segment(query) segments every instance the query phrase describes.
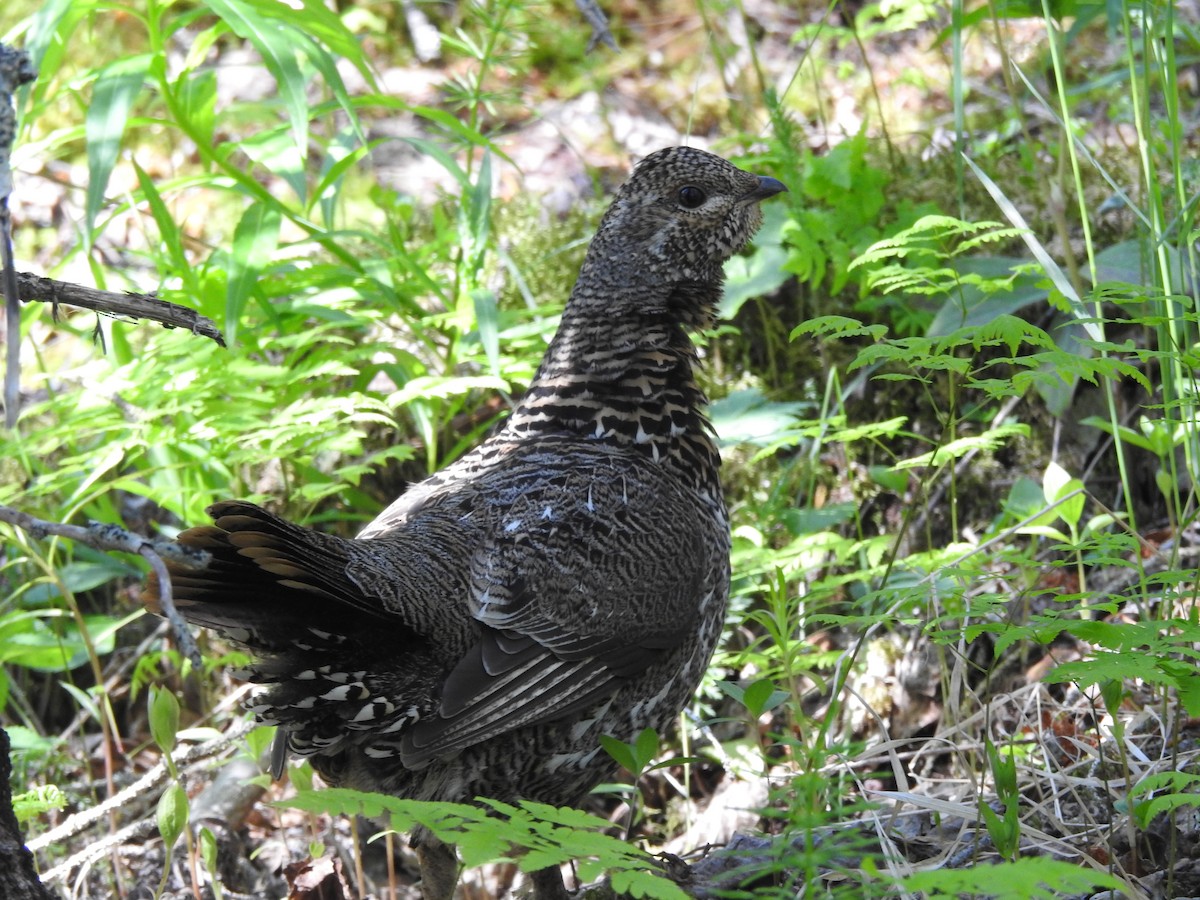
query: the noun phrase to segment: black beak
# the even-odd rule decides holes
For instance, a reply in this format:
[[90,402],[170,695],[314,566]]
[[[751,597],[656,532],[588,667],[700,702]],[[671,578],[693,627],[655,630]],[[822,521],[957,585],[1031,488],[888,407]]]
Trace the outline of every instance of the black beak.
[[742,197],[742,201],[758,202],[769,198],[783,192],[787,192],[787,187],[780,181],[770,176],[758,176],[758,186]]

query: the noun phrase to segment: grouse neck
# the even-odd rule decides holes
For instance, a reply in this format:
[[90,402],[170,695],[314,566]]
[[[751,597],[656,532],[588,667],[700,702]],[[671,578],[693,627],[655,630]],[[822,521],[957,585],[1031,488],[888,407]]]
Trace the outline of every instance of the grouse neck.
[[569,304],[559,328],[524,399],[515,410],[505,430],[519,438],[534,434],[576,432],[588,439],[635,447],[657,462],[679,466],[704,482],[713,481],[718,465],[720,459],[711,435],[711,427],[702,411],[707,400],[694,379],[695,348],[677,315],[665,307],[636,315],[614,315],[612,310],[620,304],[612,303],[607,311],[598,307]]

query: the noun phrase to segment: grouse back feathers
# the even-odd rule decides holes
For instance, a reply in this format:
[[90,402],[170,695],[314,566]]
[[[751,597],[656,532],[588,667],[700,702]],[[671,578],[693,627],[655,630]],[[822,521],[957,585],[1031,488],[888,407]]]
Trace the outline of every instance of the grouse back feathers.
[[[406,492],[352,541],[295,526],[248,502],[221,502],[209,509],[215,524],[185,531],[179,541],[212,552],[213,562],[204,572],[171,571],[180,612],[191,621],[221,631],[261,656],[252,678],[269,686],[253,707],[262,720],[280,724],[289,746],[332,782],[419,799],[469,801],[478,796],[572,804],[616,768],[598,748],[601,734],[631,741],[645,727],[666,731],[702,677],[721,631],[729,586],[729,526],[718,478],[719,458],[694,374],[697,358],[686,329],[709,325],[721,293],[723,261],[744,246],[761,223],[760,201],[785,189],[779,181],[749,174],[706,152],[680,146],[653,154],[639,164],[599,224],[559,327],[527,393],[502,429],[478,448]],[[445,873],[429,865],[426,896],[448,896]]]

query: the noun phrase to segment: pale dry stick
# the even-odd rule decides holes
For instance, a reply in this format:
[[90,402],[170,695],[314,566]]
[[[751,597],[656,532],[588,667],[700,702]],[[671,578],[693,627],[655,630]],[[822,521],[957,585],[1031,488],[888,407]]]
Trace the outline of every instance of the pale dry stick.
[[21,529],[38,540],[52,534],[83,544],[98,550],[124,552],[140,555],[148,561],[156,575],[159,591],[158,603],[163,613],[171,623],[180,649],[192,664],[195,672],[203,671],[202,659],[194,638],[175,607],[171,592],[171,583],[164,557],[179,565],[194,569],[205,569],[210,559],[209,554],[168,541],[143,537],[112,524],[92,522],[86,527],[52,522],[40,519],[7,506],[0,505],[0,522],[5,522]]
[[150,819],[142,819],[100,838],[55,867],[43,873],[41,877],[44,883],[65,883],[71,872],[78,869],[78,873],[68,895],[73,898],[82,896],[83,882],[92,866],[106,855],[113,852],[123,844],[148,837],[156,831],[156,823]]
[[366,879],[363,864],[363,849],[360,839],[357,816],[350,816],[349,821],[353,854],[352,866],[358,889],[361,894],[365,895],[367,891]]
[[[978,811],[976,806],[908,792],[886,791],[875,791],[873,796],[911,805],[940,815],[944,818],[951,817],[968,823],[978,818]],[[1022,822],[1020,831],[1025,837],[1041,841],[1044,848],[1052,848],[1056,855],[1079,862],[1094,870],[1108,872],[1098,862],[1062,838],[1051,835]],[[1146,894],[1136,889],[1126,895],[1132,898],[1144,898]],[[1126,890],[1134,887],[1130,879],[1123,878]]]
[[[1129,779],[1121,777],[1100,778],[1093,774],[1082,776],[1069,774],[1073,770],[1083,768],[1093,772],[1103,757],[1103,744],[1094,745],[1069,734],[1060,735],[1045,727],[1032,728],[1042,746],[1042,765],[1038,767],[1020,765],[1020,769],[1040,779],[1053,805],[1053,811],[1044,813],[1046,819],[1060,823],[1062,832],[1066,833],[1072,829],[1064,813],[1063,796],[1070,796],[1088,827],[1072,832],[1078,836],[1095,832],[1098,840],[1112,824],[1107,818],[1092,816],[1094,804],[1086,798],[1085,791],[1110,795],[1116,790],[1130,787]],[[1044,692],[1038,692],[1031,697],[1035,705],[1031,715],[1027,715],[1026,721],[1043,722],[1050,713],[1044,705]],[[1071,746],[1068,751],[1077,754],[1075,759],[1062,763],[1063,745],[1069,742]],[[1131,756],[1145,758],[1145,754],[1136,748],[1131,748]],[[1136,783],[1141,775],[1135,771],[1132,781]],[[1053,741],[1059,743],[1059,748],[1050,746]],[[1147,766],[1153,767],[1153,762],[1146,759]],[[1127,814],[1125,818],[1127,824],[1132,821]],[[1108,732],[1107,737],[1113,739],[1114,735]],[[1035,810],[1040,804],[1034,803]]]
[[[169,770],[165,761],[161,760],[139,779],[118,793],[96,806],[73,815],[54,828],[29,840],[27,845],[31,851],[39,852],[65,841],[84,831],[96,823],[110,812],[132,803],[145,794],[152,792],[169,777]],[[252,730],[256,726],[252,720],[245,720],[238,723],[226,733],[210,741],[185,748],[171,758],[178,769],[217,754]],[[68,860],[51,871],[58,873],[62,870],[69,872],[73,866],[67,867],[73,860]],[[49,880],[50,872],[43,877]]]
[[[1075,797],[1080,809],[1087,813],[1089,807],[1080,793],[1080,789],[1095,791],[1111,791],[1113,787],[1125,786],[1125,779],[1104,779],[1093,776],[1075,776],[1048,768],[1050,753],[1045,753],[1047,769],[1019,764],[1020,772],[1050,785],[1049,792],[1053,798],[1055,809],[1059,811],[1059,790],[1064,789]],[[1076,844],[1097,840],[1102,837],[1108,825],[1091,817],[1081,826],[1067,822],[1061,816],[1043,812],[1047,819],[1060,823],[1063,837],[1053,839],[1057,842],[1069,839]],[[1006,698],[1011,702],[1020,694],[1029,694],[1035,703],[1044,688],[1040,683],[1030,683]],[[1077,747],[1082,759],[1075,767],[1082,765],[1090,758],[1096,758],[1100,750],[1079,741]],[[1023,838],[1045,841],[1045,835],[1023,822],[1021,826]],[[988,715],[988,710],[982,709],[960,724],[956,730],[964,732],[967,727]],[[947,745],[960,752],[964,747],[944,738]],[[1033,803],[1029,813],[1036,813],[1042,804]],[[1050,852],[1054,852],[1050,845],[1043,845]],[[1128,878],[1122,871],[1117,877]]]
[[389,829],[385,835],[385,845],[387,872],[388,894],[389,900],[395,900],[398,896],[398,885],[395,861],[394,830]]
[[[894,887],[901,897],[908,898],[916,895],[905,892],[899,886],[903,877],[913,874],[918,868],[897,845],[895,839],[899,819],[910,816],[920,816],[920,812],[916,810],[906,813],[898,803],[891,811],[877,810],[873,807],[866,810],[864,816],[874,831],[882,852],[883,861],[887,874],[892,878]],[[863,785],[855,779],[864,797],[868,793]]]
[[[928,744],[941,742],[947,751],[959,750],[983,753],[984,747],[983,743],[961,744],[939,737],[922,738],[906,737],[891,739],[870,745],[858,753],[850,756],[832,752],[827,761],[817,771],[821,774],[833,775],[848,767],[853,770],[867,769],[886,763],[891,764],[895,761],[906,762],[923,757],[929,753]],[[914,744],[921,745],[905,749],[899,749]]]
[[[906,874],[911,874],[915,869],[896,845],[892,836],[899,820],[905,816],[919,814],[918,809],[906,814],[902,804],[896,804],[889,813],[869,809],[866,815],[884,851],[883,858],[888,873],[897,883]],[[911,790],[907,774],[902,763],[905,754],[897,752],[896,748],[912,742],[911,739],[893,739],[889,736],[886,741],[870,746],[869,760],[881,755],[886,757],[898,786],[907,793]],[[832,772],[836,767],[849,774],[864,798],[873,793],[859,777],[856,764],[861,765],[863,754],[852,758],[839,755],[833,765],[826,767]],[[881,732],[887,736],[887,727],[881,716],[860,694],[848,684],[843,687],[851,696],[858,700],[875,720]],[[908,865],[907,873],[901,871],[900,860],[904,860]]]
[[[884,743],[890,745],[897,745],[888,732],[887,724],[880,713],[855,689],[848,683],[843,686],[843,690],[860,703],[866,711],[870,717],[874,719],[880,732],[886,739]],[[889,764],[898,786],[903,790],[909,790],[908,779],[898,756],[894,751],[886,753]],[[879,745],[873,745],[871,749],[875,752],[879,752]],[[853,766],[848,766],[848,770],[854,778]],[[851,761],[846,759],[846,764]]]

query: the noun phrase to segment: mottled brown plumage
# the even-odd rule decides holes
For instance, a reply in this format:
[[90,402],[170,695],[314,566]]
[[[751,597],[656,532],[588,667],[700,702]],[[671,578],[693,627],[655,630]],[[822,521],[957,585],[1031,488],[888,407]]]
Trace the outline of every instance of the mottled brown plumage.
[[[729,527],[718,478],[719,457],[694,376],[695,352],[686,330],[710,324],[721,292],[723,262],[746,243],[762,221],[758,202],[785,189],[777,180],[751,175],[704,151],[675,147],[647,157],[620,191],[599,226],[554,338],[528,392],[502,429],[471,453],[409,490],[352,541],[290,524],[249,503],[221,502],[210,509],[215,524],[184,532],[181,542],[212,551],[213,564],[201,573],[171,573],[181,611],[190,621],[220,630],[260,655],[254,678],[270,686],[253,707],[262,720],[279,724],[292,753],[306,756],[330,782],[412,798],[468,802],[477,796],[573,804],[616,768],[599,747],[603,733],[630,741],[646,726],[666,732],[697,686],[721,632],[729,582]],[[426,839],[426,896],[447,897],[453,889],[453,858]],[[557,874],[538,882],[550,894]]]

